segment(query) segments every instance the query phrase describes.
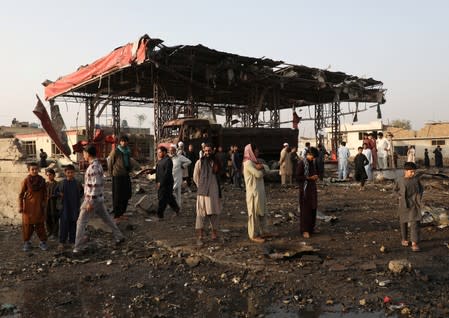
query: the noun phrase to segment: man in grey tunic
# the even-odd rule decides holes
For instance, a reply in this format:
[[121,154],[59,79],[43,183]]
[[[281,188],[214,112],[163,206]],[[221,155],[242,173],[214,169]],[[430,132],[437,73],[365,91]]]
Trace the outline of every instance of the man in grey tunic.
[[398,192],[399,196],[399,206],[398,211],[400,223],[401,237],[401,244],[405,247],[409,245],[408,234],[408,224],[410,224],[410,236],[412,244],[412,251],[419,251],[418,241],[419,243],[419,227],[421,219],[421,201],[423,193],[423,187],[419,179],[419,176],[415,174],[417,168],[415,162],[405,162],[404,167],[404,176],[399,178],[396,182],[394,190]]
[[218,217],[221,212],[221,196],[217,173],[220,171],[219,163],[214,160],[212,152],[212,148],[210,145],[206,145],[203,149],[204,154],[202,158],[196,162],[193,175],[193,180],[197,186],[196,219],[195,229],[197,236],[197,245],[203,245],[204,229],[204,224],[207,218],[209,220],[212,231],[212,240],[217,239]]

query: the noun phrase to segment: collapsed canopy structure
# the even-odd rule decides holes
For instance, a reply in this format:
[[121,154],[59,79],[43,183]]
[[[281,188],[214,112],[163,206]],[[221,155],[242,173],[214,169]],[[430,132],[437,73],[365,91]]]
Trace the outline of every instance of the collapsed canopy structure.
[[[378,104],[385,103],[383,83],[373,79],[365,79],[343,73],[290,64],[265,58],[248,57],[214,50],[201,45],[182,45],[166,47],[161,39],[153,39],[145,34],[137,41],[118,48],[109,54],[88,65],[82,66],[74,73],[64,76],[53,82],[45,80],[45,99],[52,101],[62,97],[67,101],[81,102],[86,104],[86,127],[90,138],[93,134],[95,123],[95,114],[99,115],[110,104],[112,108],[114,127],[118,135],[120,128],[120,105],[127,103],[150,103],[154,105],[155,130],[156,140],[165,121],[182,116],[198,116],[198,108],[207,107],[226,115],[226,125],[231,125],[232,117],[239,116],[243,125],[249,127],[256,127],[267,123],[271,127],[279,127],[280,123],[279,113],[281,109],[315,105],[315,116],[316,132],[329,125],[334,125],[341,111],[339,106],[341,102],[368,103]],[[259,113],[269,110],[270,118],[268,123],[260,122]],[[329,107],[330,113],[325,110]]]

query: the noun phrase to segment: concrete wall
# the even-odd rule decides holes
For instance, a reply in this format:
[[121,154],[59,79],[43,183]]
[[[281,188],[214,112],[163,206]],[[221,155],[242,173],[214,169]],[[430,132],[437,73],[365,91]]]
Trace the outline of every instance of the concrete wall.
[[21,216],[18,212],[19,207],[18,204],[18,196],[20,188],[20,184],[27,175],[27,169],[26,165],[23,161],[1,160],[0,161],[0,224],[21,224]]
[[0,224],[21,224],[21,216],[18,212],[18,196],[21,182],[27,175],[27,168],[24,159],[25,157],[20,148],[20,144],[17,139],[9,138],[0,139],[0,219]]

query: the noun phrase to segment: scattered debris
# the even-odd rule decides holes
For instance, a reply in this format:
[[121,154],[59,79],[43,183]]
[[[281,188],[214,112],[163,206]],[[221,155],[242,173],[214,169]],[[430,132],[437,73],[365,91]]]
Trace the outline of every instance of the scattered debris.
[[400,273],[406,271],[411,271],[412,267],[411,263],[408,260],[404,259],[400,259],[398,260],[391,260],[388,264],[388,268],[391,272],[396,273]]

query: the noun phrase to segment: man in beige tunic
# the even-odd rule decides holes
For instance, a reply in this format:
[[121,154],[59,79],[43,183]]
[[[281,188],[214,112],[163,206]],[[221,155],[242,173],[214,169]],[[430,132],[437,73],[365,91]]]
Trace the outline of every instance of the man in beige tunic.
[[246,188],[246,199],[248,214],[248,233],[250,240],[251,240],[257,243],[262,243],[266,240],[262,239],[264,229],[265,221],[266,200],[263,175],[264,169],[263,164],[257,161],[258,150],[255,145],[248,144],[245,148],[243,162],[243,169]]
[[293,172],[292,165],[289,154],[290,150],[289,145],[288,143],[283,143],[283,148],[280,154],[280,158],[279,162],[280,166],[279,174],[281,175],[281,185],[285,186],[288,182],[288,184],[292,184],[292,176]]
[[203,245],[204,229],[204,224],[207,218],[209,220],[212,231],[212,240],[217,240],[218,217],[221,212],[221,195],[217,175],[220,169],[219,164],[214,159],[212,153],[212,148],[210,145],[206,145],[203,149],[204,153],[202,158],[196,162],[193,175],[193,180],[197,186],[196,219],[195,229],[197,234],[197,245]]

